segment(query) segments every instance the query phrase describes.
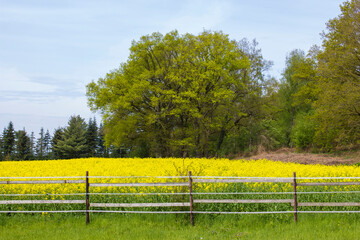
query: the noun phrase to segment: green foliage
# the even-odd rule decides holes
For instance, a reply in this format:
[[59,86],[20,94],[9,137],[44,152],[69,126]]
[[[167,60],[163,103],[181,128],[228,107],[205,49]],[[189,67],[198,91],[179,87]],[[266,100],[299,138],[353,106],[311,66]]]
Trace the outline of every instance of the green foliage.
[[21,130],[16,132],[16,158],[19,160],[29,160],[31,157],[30,143],[30,139],[27,135],[26,131],[25,130]]
[[104,132],[104,128],[102,123],[100,123],[100,125],[98,129],[97,136],[97,147],[96,156],[100,156],[107,157],[109,156],[109,150],[105,145],[105,141],[104,136],[105,136]]
[[[104,114],[105,134],[105,140],[108,147],[112,144],[129,148],[134,147],[144,140],[148,141],[151,156],[187,156],[191,155],[204,156],[212,155],[215,150],[221,146],[222,138],[217,144],[211,142],[213,136],[228,132],[251,110],[246,104],[251,102],[261,90],[260,81],[261,70],[267,66],[258,64],[258,69],[250,67],[249,59],[241,47],[241,43],[229,40],[228,36],[220,32],[209,32],[205,31],[196,36],[191,34],[179,35],[177,31],[173,31],[164,36],[158,33],[143,37],[137,42],[133,42],[130,49],[131,53],[127,62],[122,64],[119,68],[87,86],[87,94],[90,107],[94,110],[99,110]],[[258,59],[261,64],[266,63],[262,59]],[[256,51],[253,56],[258,56]]]
[[318,128],[315,135],[315,140],[319,147],[325,150],[332,150],[337,147],[341,147],[359,144],[360,134],[360,71],[359,67],[360,63],[359,56],[360,43],[358,37],[360,30],[360,1],[357,0],[345,1],[341,6],[341,14],[327,23],[327,32],[323,34],[323,43],[322,48],[318,55],[318,71],[320,78],[318,85],[321,90],[319,94],[318,100],[315,104],[316,112],[315,116],[317,120]]
[[84,157],[86,153],[87,148],[86,141],[86,131],[87,125],[84,120],[79,116],[72,116],[68,122],[68,126],[64,129],[62,133],[58,132],[56,139],[54,133],[53,144],[53,148],[57,154],[64,158],[75,158]]
[[295,100],[295,96],[299,94],[300,89],[305,85],[308,80],[308,78],[298,77],[304,75],[308,75],[299,73],[303,70],[306,60],[305,53],[301,50],[296,49],[291,52],[287,57],[286,62],[286,67],[283,73],[283,78],[279,88],[279,100],[280,107],[279,118],[279,122],[282,127],[285,137],[287,146],[292,146],[293,142],[291,138],[292,127],[293,128],[295,124],[295,118],[298,112],[302,110],[300,102]]
[[44,136],[44,142],[43,140],[44,148],[44,152],[45,158],[49,158],[51,151],[51,136],[49,130],[47,130]]
[[87,148],[86,152],[87,156],[96,156],[96,154],[98,146],[98,129],[95,117],[94,119],[91,119],[90,117],[88,124],[87,123],[86,136],[86,144]]
[[1,134],[0,137],[0,161],[3,161],[4,160],[3,145],[3,140]]
[[285,138],[285,146],[293,147],[294,146],[300,149],[305,149],[312,145],[315,129],[315,121],[307,116],[313,115],[313,104],[317,99],[319,90],[317,84],[318,78],[316,70],[317,66],[313,56],[306,57],[304,52],[300,50],[293,50],[287,58],[286,67],[283,74],[283,78],[279,88],[279,110],[278,120]]
[[57,148],[59,141],[63,140],[63,132],[64,132],[63,128],[56,128],[55,131],[51,141],[52,151],[52,158],[55,159],[61,159],[62,157],[62,152],[61,150]]
[[7,128],[5,128],[3,132],[2,145],[4,157],[5,160],[10,160],[15,157],[13,156],[15,149],[15,131],[13,125],[14,124],[10,121]]
[[38,159],[44,159],[45,147],[44,136],[45,138],[44,134],[44,130],[42,127],[39,134],[40,135],[38,139],[37,138],[36,147],[36,155]]
[[315,133],[315,123],[311,117],[313,116],[303,113],[301,113],[296,116],[295,120],[295,124],[292,130],[291,134],[291,138],[294,143],[295,147],[299,149],[305,150],[311,147],[312,147]]

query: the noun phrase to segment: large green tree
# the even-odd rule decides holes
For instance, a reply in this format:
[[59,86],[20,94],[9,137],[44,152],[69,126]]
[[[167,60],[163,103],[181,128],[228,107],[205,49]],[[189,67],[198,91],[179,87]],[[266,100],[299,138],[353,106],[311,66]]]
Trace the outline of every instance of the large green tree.
[[[240,80],[247,84],[247,92],[238,104],[239,110],[244,113],[241,117],[237,118],[236,122],[229,128],[223,128],[219,135],[214,137],[218,138],[217,147],[218,156],[233,154],[237,154],[240,152],[254,152],[261,146],[267,149],[271,149],[277,146],[278,142],[271,129],[273,129],[270,123],[274,123],[272,114],[275,110],[270,109],[274,106],[273,96],[275,92],[271,89],[276,85],[276,80],[265,74],[272,67],[272,62],[264,59],[262,55],[261,51],[258,47],[258,42],[255,40],[249,41],[245,38],[236,43],[238,47],[242,51],[249,60],[249,66],[241,71],[241,76]],[[222,144],[222,137],[224,137],[224,143]]]
[[153,156],[205,156],[214,155],[214,151],[221,145],[222,137],[214,137],[224,135],[231,129],[247,114],[244,110],[246,100],[254,93],[251,88],[252,80],[248,77],[250,64],[249,59],[236,41],[230,40],[228,36],[220,32],[213,32],[205,31],[197,35],[188,34],[180,35],[176,30],[164,36],[158,33],[143,37],[138,41],[134,41],[131,46],[128,61],[96,82],[90,83],[87,87],[87,94],[91,110],[100,110],[104,117],[106,145],[114,144],[119,147],[138,148],[144,147],[150,149],[149,154]]
[[316,63],[310,55],[308,58],[302,50],[297,49],[290,52],[286,59],[286,66],[284,70],[283,75],[279,89],[279,111],[278,120],[284,135],[284,145],[292,147],[293,146],[300,148],[306,148],[312,145],[315,130],[313,120],[311,118],[313,114],[312,104],[317,98],[318,92],[316,84],[318,78],[316,72]]
[[341,6],[341,14],[327,23],[327,31],[323,33],[323,41],[322,48],[318,56],[318,72],[320,76],[319,87],[320,91],[319,98],[315,105],[316,109],[316,115],[318,122],[318,128],[316,134],[316,141],[324,150],[330,150],[338,146],[349,146],[359,144],[360,134],[360,0],[345,1]]

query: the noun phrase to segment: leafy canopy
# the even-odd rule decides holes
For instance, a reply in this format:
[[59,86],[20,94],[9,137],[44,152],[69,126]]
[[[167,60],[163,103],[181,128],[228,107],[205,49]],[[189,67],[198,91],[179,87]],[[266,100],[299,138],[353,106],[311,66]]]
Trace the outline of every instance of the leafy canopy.
[[119,68],[107,74],[105,78],[101,78],[87,85],[87,93],[89,105],[93,111],[100,110],[103,114],[107,145],[125,146],[131,148],[145,145],[150,149],[149,154],[153,156],[187,156],[191,155],[206,156],[210,154],[213,137],[234,127],[246,113],[242,109],[247,98],[255,94],[251,87],[251,79],[246,75],[250,66],[249,60],[237,42],[230,40],[228,36],[220,32],[213,32],[205,31],[197,35],[188,34],[180,35],[176,30],[164,35],[157,33],[141,37],[140,41],[133,41],[130,50],[130,55],[126,63],[122,63]]
[[316,140],[323,149],[328,150],[334,148],[334,146],[344,146],[354,144],[359,144],[360,134],[360,41],[360,0],[352,0],[343,3],[341,7],[341,14],[327,23],[327,32],[323,33],[323,43],[322,48],[318,55],[318,71],[320,78],[318,85],[321,90],[315,105],[317,118],[319,126],[316,135]]

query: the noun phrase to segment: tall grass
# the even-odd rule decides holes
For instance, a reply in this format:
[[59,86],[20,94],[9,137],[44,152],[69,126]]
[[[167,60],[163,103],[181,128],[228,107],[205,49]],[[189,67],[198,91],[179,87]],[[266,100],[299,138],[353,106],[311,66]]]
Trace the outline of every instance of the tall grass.
[[267,216],[219,216],[215,215],[201,216],[196,216],[196,224],[193,228],[185,216],[169,215],[145,215],[93,214],[91,223],[86,226],[84,215],[63,215],[17,215],[0,217],[0,240],[23,240],[74,239],[90,239],[103,240],[120,239],[124,240],[145,239],[171,239],[175,240],[186,239],[256,239],[304,239],[308,240],[335,239],[348,240],[359,239],[360,231],[360,216],[352,214],[301,215],[299,222],[295,224],[292,220],[292,216],[287,216],[282,219],[274,219]]

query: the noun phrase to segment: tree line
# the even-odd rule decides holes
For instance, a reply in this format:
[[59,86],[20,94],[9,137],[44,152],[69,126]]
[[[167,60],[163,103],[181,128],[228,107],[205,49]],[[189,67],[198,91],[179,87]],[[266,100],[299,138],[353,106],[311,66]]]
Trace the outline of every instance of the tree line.
[[40,129],[38,136],[35,136],[34,132],[28,134],[25,129],[21,130],[15,130],[12,122],[10,121],[7,127],[5,127],[0,137],[0,161],[7,160],[27,160],[64,159],[90,157],[121,157],[126,154],[126,150],[114,147],[114,146],[105,147],[104,142],[104,130],[102,124],[98,125],[95,118],[90,118],[87,124],[84,119],[79,116],[71,116],[66,127],[59,127],[51,134],[49,130]]
[[131,44],[128,60],[102,78],[87,85],[88,103],[92,111],[98,111],[103,115],[102,123],[98,127],[94,118],[87,123],[79,116],[71,117],[67,127],[56,129],[52,136],[48,131],[41,130],[37,139],[32,132],[30,136],[23,130],[15,132],[11,123],[4,129],[1,139],[0,159],[53,159],[96,156],[133,157],[217,157],[254,153],[260,150],[274,150],[284,147],[292,147],[303,150],[324,152],[360,148],[360,0],[348,0],[340,6],[340,15],[328,21],[325,30],[322,34],[322,45],[312,47],[307,53],[300,49],[293,50],[286,57],[286,63],[280,80],[267,75],[273,63],[264,58],[256,40],[250,41],[246,39],[234,40],[222,32],[204,31],[198,34],[179,34],[176,30],[164,35],[156,32],[142,37]]
[[360,0],[345,1],[340,7],[341,14],[328,22],[322,36],[322,46],[313,46],[307,53],[297,48],[287,55],[285,68],[279,80],[266,76],[267,71],[271,66],[271,62],[264,59],[256,41],[242,40],[232,40],[222,32],[204,31],[198,35],[188,34],[181,35],[176,30],[164,35],[157,33],[144,36],[132,43],[128,60],[102,78],[87,85],[88,102],[93,111],[99,111],[104,115],[105,144],[126,148],[146,156],[159,157],[199,157],[226,156],[233,154],[254,152],[259,149],[273,150],[283,147],[294,147],[305,150],[322,151],[334,151],[338,149],[358,148],[360,141],[360,40]]

